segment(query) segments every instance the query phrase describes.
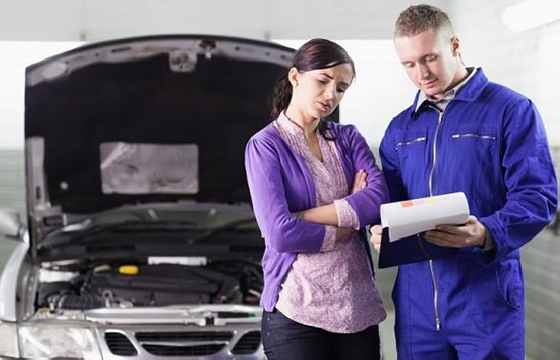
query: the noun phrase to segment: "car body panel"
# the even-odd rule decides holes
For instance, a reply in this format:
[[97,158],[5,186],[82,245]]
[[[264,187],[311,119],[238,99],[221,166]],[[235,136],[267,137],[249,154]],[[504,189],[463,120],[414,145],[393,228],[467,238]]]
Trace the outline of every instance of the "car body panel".
[[0,252],[0,293],[2,297],[0,304],[0,321],[9,321],[14,322],[17,320],[16,301],[16,297],[20,272],[23,263],[26,255],[29,249],[29,244],[22,241],[18,242],[11,240],[2,241],[2,252]]

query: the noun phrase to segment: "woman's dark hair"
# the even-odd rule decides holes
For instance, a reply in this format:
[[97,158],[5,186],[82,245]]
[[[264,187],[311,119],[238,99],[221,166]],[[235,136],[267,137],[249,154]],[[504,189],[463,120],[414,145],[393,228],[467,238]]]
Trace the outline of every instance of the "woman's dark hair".
[[[329,68],[342,64],[350,64],[355,77],[355,67],[353,61],[346,51],[339,45],[329,40],[320,38],[316,38],[310,40],[300,47],[296,52],[293,59],[293,63],[290,68],[294,67],[301,73],[308,71]],[[288,79],[288,71],[278,81],[273,91],[271,115],[274,121],[289,106],[292,96],[292,86]],[[330,140],[334,140],[331,136],[326,133],[325,119],[321,119],[318,128],[319,133],[325,138]]]

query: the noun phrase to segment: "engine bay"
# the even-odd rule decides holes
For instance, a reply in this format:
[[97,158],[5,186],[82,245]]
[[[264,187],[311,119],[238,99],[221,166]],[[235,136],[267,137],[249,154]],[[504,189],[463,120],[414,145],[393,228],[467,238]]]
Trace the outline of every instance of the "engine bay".
[[111,261],[70,267],[46,266],[41,267],[35,303],[37,308],[51,311],[66,310],[87,310],[101,308],[126,308],[213,304],[258,305],[263,287],[262,269],[259,263],[240,259],[205,261],[198,265],[189,265],[174,263],[152,263],[148,261],[123,262]]

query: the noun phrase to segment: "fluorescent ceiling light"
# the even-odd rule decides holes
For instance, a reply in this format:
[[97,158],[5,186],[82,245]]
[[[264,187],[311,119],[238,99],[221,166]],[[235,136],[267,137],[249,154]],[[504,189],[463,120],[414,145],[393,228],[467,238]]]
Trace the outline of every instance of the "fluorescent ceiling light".
[[560,19],[560,0],[527,0],[518,3],[507,8],[502,15],[502,19],[506,26],[513,31],[519,32],[531,29]]

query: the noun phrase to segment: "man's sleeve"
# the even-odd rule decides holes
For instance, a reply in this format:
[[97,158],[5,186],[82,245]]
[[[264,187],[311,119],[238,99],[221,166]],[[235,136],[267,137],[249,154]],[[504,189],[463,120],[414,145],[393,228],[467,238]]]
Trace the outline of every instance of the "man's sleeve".
[[382,170],[387,182],[391,202],[407,200],[408,196],[404,188],[402,181],[397,152],[395,147],[395,143],[392,137],[391,126],[389,126],[381,142],[380,149],[380,157],[382,165]]
[[[272,144],[264,139],[251,139],[247,145],[245,155],[245,164],[248,182],[255,216],[267,245],[279,253],[288,252],[293,253],[327,251],[334,245],[334,227],[327,232],[327,226],[312,223],[292,216],[287,203],[281,173],[279,158]],[[324,241],[328,242],[324,247]]]
[[478,219],[490,230],[495,244],[495,249],[486,253],[485,261],[488,265],[506,256],[511,252],[527,243],[543,229],[551,220],[556,210],[557,204],[557,182],[549,150],[545,129],[539,114],[530,100],[526,99],[510,106],[506,113],[503,126],[503,142],[504,146],[502,164],[505,185],[507,189],[507,200],[503,208],[489,216]]

